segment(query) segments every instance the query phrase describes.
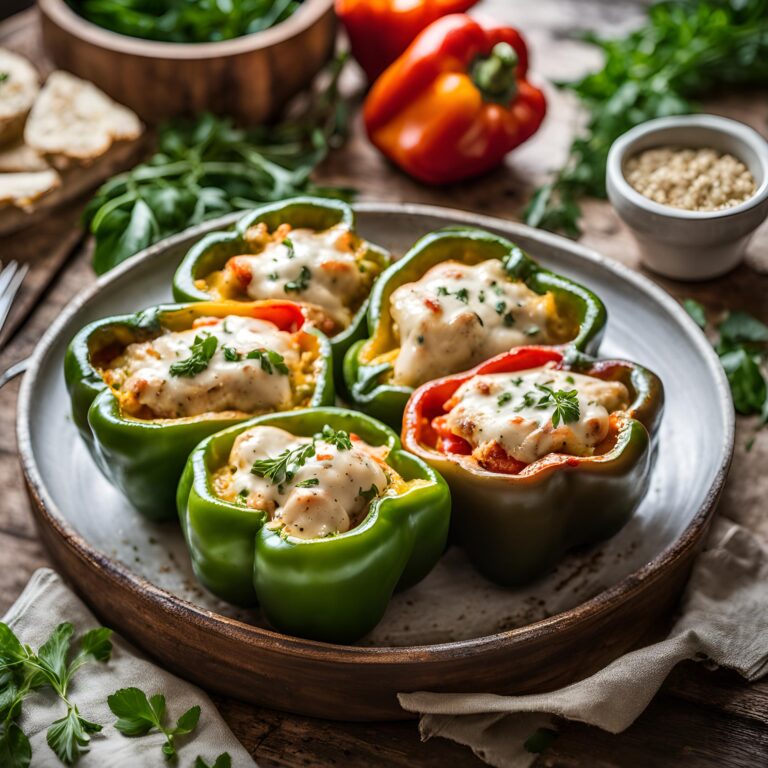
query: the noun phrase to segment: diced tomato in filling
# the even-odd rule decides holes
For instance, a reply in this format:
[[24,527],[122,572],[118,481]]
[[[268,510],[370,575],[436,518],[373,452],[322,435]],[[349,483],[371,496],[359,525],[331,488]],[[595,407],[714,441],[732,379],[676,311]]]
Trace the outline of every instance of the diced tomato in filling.
[[438,301],[428,298],[424,299],[424,303],[432,312],[437,314],[441,312],[441,307]]
[[444,453],[451,453],[463,455],[469,455],[473,452],[470,444],[462,438],[452,433],[448,428],[445,416],[439,416],[432,420],[431,426],[438,435],[438,443],[436,447]]
[[242,287],[246,287],[252,280],[253,276],[247,262],[237,257],[232,257],[227,263],[226,268],[231,272],[235,279]]
[[209,317],[201,317],[194,320],[192,324],[192,329],[196,329],[202,327],[207,327],[216,325],[221,322],[221,318]]
[[478,458],[478,462],[483,468],[493,472],[505,474],[517,474],[527,465],[508,455],[504,450],[502,446],[495,442],[484,448],[482,456]]

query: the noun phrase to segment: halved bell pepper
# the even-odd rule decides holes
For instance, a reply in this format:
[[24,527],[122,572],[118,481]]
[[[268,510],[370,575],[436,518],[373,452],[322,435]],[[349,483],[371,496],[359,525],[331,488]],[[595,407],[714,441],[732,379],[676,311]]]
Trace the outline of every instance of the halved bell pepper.
[[[449,529],[450,495],[444,480],[421,460],[403,451],[396,433],[365,415],[338,408],[316,408],[261,416],[203,440],[191,454],[178,488],[178,511],[195,574],[207,588],[226,601],[247,607],[259,603],[271,624],[281,632],[331,642],[352,642],[371,630],[381,618],[394,590],[414,585],[432,569],[444,550]],[[327,426],[355,434],[373,446],[387,446],[390,450],[385,461],[407,481],[417,481],[402,494],[380,496],[372,501],[365,519],[351,530],[328,538],[299,539],[266,526],[268,513],[223,500],[213,490],[212,475],[228,461],[236,437],[253,426],[277,427],[299,436],[311,437]]]
[[189,329],[196,318],[237,316],[254,317],[271,322],[281,330],[301,333],[300,341],[318,355],[313,393],[301,405],[332,405],[335,397],[329,341],[323,334],[308,325],[304,330],[305,320],[301,307],[291,302],[265,301],[252,303],[212,302],[155,306],[131,315],[116,316],[96,321],[83,328],[72,340],[65,355],[65,381],[71,398],[73,420],[103,474],[115,484],[144,516],[155,521],[174,519],[176,512],[176,488],[189,453],[200,440],[213,433],[251,417],[234,414],[210,414],[174,419],[141,419],[123,413],[118,397],[105,381],[98,369],[120,354],[129,344],[157,337],[163,330],[178,331]]
[[570,342],[579,350],[595,354],[604,332],[607,316],[605,307],[598,297],[585,287],[541,267],[510,241],[486,231],[470,228],[453,228],[430,233],[417,242],[407,254],[384,272],[374,287],[368,310],[368,327],[370,338],[356,343],[349,349],[344,361],[345,388],[356,407],[399,429],[404,408],[414,388],[391,383],[393,364],[390,358],[400,346],[390,309],[390,296],[401,285],[419,280],[430,268],[443,261],[453,260],[472,265],[490,259],[503,260],[509,279],[521,281],[538,294],[552,293],[558,313],[572,331],[562,342]]
[[[504,586],[522,585],[550,571],[567,550],[613,536],[627,522],[647,490],[651,465],[652,444],[663,406],[663,386],[656,375],[637,364],[620,360],[596,360],[571,350],[542,347],[521,347],[491,359],[469,371],[427,383],[415,391],[406,408],[402,437],[404,446],[442,474],[450,485],[453,501],[452,536],[464,548],[476,568],[488,578]],[[433,419],[445,413],[444,406],[462,384],[477,375],[521,371],[552,363],[559,369],[624,383],[632,399],[628,409],[611,414],[611,429],[605,448],[583,458],[554,452],[514,474],[490,471],[480,466],[471,456],[449,451],[444,444],[438,445]]]
[[[173,292],[175,300],[185,302],[230,299],[250,301],[247,295],[235,296],[222,296],[212,286],[206,285],[206,278],[220,271],[232,256],[257,252],[245,237],[248,230],[261,223],[265,224],[270,232],[275,232],[282,225],[321,231],[340,224],[355,237],[355,218],[352,208],[342,201],[321,198],[301,197],[262,206],[244,215],[231,230],[209,233],[190,249],[178,268],[173,281]],[[344,354],[353,343],[364,336],[368,293],[361,299],[350,325],[336,333],[326,328],[320,328],[330,337],[337,377],[340,381]],[[361,261],[366,265],[372,286],[374,280],[391,262],[390,254],[384,249],[361,240],[361,248],[365,248]],[[285,297],[301,304],[300,294],[292,292]]]
[[531,137],[540,127],[547,110],[544,93],[526,80],[528,54],[524,40],[515,29],[477,21],[464,14],[454,14],[435,21],[420,34],[407,49],[378,79],[369,93],[364,106],[364,121],[369,138],[379,150],[409,175],[427,184],[448,184],[484,173],[499,165],[510,151]]
[[449,14],[463,13],[476,4],[477,0],[411,0],[407,3],[397,0],[335,0],[336,12],[345,27],[350,43],[352,54],[364,70],[370,82],[374,81],[390,64],[402,54],[419,33],[435,20]]

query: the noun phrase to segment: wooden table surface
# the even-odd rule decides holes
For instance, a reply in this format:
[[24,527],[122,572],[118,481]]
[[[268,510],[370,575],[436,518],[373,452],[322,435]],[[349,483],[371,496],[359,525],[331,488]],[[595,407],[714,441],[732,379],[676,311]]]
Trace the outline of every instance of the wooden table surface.
[[[659,766],[768,766],[768,681],[747,686],[736,674],[725,671],[711,672],[691,662],[678,667],[647,710],[630,729],[617,737],[577,723],[560,723],[560,736],[535,765],[644,768]],[[313,720],[215,698],[225,719],[262,768],[277,766],[458,766],[483,765],[468,749],[438,738],[421,744],[415,722],[351,724]],[[510,158],[505,168],[474,182],[436,191],[416,184],[392,169],[365,141],[356,110],[351,140],[325,163],[317,175],[322,183],[357,187],[361,199],[429,203],[459,207],[508,218],[518,218],[533,185],[563,160],[578,117],[572,100],[548,86],[549,117],[539,134]],[[0,371],[30,353],[43,332],[73,295],[94,280],[78,226],[83,200],[53,214],[43,225],[2,240],[0,260],[16,258],[32,267],[13,315],[8,344],[0,353]],[[567,38],[578,29],[595,29],[611,34],[629,28],[642,15],[642,2],[543,0],[484,0],[479,7],[523,29],[532,45],[534,77],[569,79],[600,62],[593,49]],[[17,597],[35,568],[49,563],[32,523],[16,453],[14,420],[18,381],[0,391],[0,615]],[[751,246],[748,263],[722,279],[691,285],[658,280],[673,296],[698,298],[714,313],[734,306],[768,320],[768,231],[764,227]],[[750,482],[768,462],[768,429],[758,433],[751,452],[744,448],[755,421],[739,419],[735,462],[720,511],[768,538],[765,496],[750,494]],[[584,244],[638,269],[636,247],[607,203],[593,200],[586,205]],[[767,93],[726,94],[706,106],[707,110],[744,120],[765,134],[768,123]],[[29,55],[45,70],[33,10],[0,24],[0,44]],[[358,79],[351,72],[349,86],[355,105],[359,102]]]

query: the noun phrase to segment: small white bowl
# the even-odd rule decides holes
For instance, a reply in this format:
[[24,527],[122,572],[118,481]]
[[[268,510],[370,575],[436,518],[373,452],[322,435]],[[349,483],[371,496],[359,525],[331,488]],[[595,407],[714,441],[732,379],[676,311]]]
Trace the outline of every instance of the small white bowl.
[[[768,216],[768,142],[753,129],[737,121],[711,115],[692,115],[651,120],[633,128],[614,142],[608,155],[606,180],[608,196],[619,215],[632,231],[638,242],[642,262],[650,269],[664,276],[681,280],[702,280],[722,275],[735,267],[743,257],[747,243],[754,231]],[[757,188],[754,195],[739,205],[716,211],[689,211],[660,204],[649,199],[633,188],[625,178],[624,169],[629,158],[646,149],[663,146],[694,148],[708,147],[734,156],[746,165],[754,177]]]

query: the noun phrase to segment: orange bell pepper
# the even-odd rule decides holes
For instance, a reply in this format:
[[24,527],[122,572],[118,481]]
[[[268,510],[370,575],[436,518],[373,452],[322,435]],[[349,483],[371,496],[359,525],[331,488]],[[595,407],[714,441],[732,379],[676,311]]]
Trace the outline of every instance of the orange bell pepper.
[[396,59],[400,56],[419,33],[434,21],[448,14],[463,13],[475,4],[477,0],[400,0],[336,0],[336,11],[347,32],[352,53],[372,82]]
[[484,173],[502,162],[507,153],[533,135],[540,126],[546,111],[545,95],[526,80],[528,57],[525,41],[515,29],[476,21],[464,14],[454,14],[432,22],[374,84],[365,102],[364,119],[369,138],[378,149],[411,176],[429,184],[446,184]]

